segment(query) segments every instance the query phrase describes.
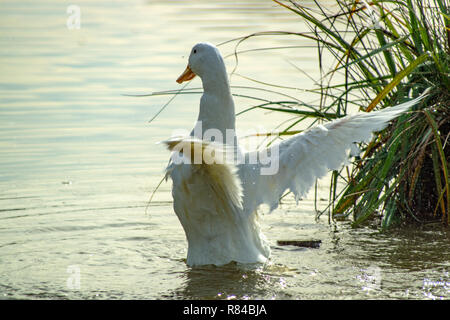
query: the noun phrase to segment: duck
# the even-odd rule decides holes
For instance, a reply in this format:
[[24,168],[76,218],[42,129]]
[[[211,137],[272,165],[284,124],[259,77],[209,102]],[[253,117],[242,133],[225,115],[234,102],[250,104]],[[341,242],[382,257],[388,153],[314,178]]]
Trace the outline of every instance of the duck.
[[235,107],[224,60],[217,47],[210,43],[204,42],[192,46],[186,69],[176,80],[179,84],[193,79],[197,76],[201,79],[203,91],[200,101],[198,117],[190,134],[185,136],[174,136],[162,142],[171,152],[170,161],[165,171],[166,179],[172,179],[173,209],[184,231],[187,242],[187,265],[192,267],[206,265],[222,266],[233,262],[243,264],[264,264],[269,261],[271,252],[270,241],[262,234],[258,211],[262,205],[267,205],[270,212],[276,209],[283,194],[288,191],[293,193],[297,201],[305,196],[316,180],[348,163],[355,143],[369,141],[373,133],[383,130],[391,121],[407,111],[420,100],[422,96],[393,107],[388,107],[377,111],[356,113],[311,128],[264,148],[246,151],[239,147],[235,124]]

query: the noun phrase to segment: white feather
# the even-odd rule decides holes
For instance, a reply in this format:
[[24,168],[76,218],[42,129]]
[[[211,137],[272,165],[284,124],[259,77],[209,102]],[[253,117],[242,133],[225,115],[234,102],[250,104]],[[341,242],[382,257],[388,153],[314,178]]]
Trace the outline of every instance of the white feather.
[[204,176],[204,180],[211,188],[216,198],[223,206],[220,210],[224,211],[224,213],[231,212],[237,209],[242,210],[242,198],[243,194],[242,189],[241,182],[238,175],[236,166],[234,165],[233,148],[217,143],[206,141],[191,137],[175,137],[162,142],[167,146],[169,150],[181,153],[183,156],[180,160],[192,165],[198,175]]
[[[273,150],[278,148],[279,157],[273,161],[279,161],[279,171],[273,175],[260,175],[261,165],[248,172],[253,173],[246,176],[245,193],[252,194],[252,198],[249,204],[254,208],[265,202],[273,211],[278,205],[279,200],[286,190],[292,191],[297,200],[305,196],[316,180],[324,176],[331,170],[336,170],[348,163],[354,142],[366,142],[371,139],[372,133],[384,129],[390,121],[407,111],[422,99],[423,95],[415,99],[399,105],[368,113],[360,113],[342,118],[307,130],[269,148]],[[268,151],[253,151],[259,153]]]

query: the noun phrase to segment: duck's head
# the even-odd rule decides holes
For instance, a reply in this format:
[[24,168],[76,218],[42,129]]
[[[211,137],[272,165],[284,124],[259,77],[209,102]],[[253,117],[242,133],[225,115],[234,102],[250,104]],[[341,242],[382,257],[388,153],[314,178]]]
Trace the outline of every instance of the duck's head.
[[178,78],[176,81],[179,83],[193,79],[197,75],[201,78],[208,74],[212,74],[225,71],[225,66],[221,55],[218,49],[213,45],[209,43],[197,43],[192,49],[189,58],[188,65],[185,70]]

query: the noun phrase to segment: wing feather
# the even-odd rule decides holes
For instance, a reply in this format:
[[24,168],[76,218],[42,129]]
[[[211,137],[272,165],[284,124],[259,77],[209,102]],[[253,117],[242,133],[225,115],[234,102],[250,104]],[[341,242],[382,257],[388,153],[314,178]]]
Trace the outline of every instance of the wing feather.
[[[236,212],[235,208],[242,210],[243,192],[240,179],[237,172],[237,168],[230,159],[233,159],[233,148],[217,143],[202,140],[192,137],[175,137],[162,142],[171,151],[175,151],[171,161],[176,161],[175,158],[179,161],[187,161],[196,167],[198,173],[207,177],[204,181],[207,181],[215,195],[217,200],[222,204],[225,212]],[[181,157],[176,158],[179,152]]]
[[368,113],[360,113],[342,118],[310,129],[263,150],[248,153],[245,158],[255,158],[255,152],[259,158],[266,154],[270,154],[272,167],[274,165],[273,161],[277,161],[278,170],[274,174],[264,175],[262,171],[265,165],[246,165],[241,167],[241,179],[245,181],[244,186],[246,197],[246,206],[250,206],[248,210],[254,210],[263,203],[269,205],[271,211],[277,207],[282,195],[288,190],[294,194],[297,200],[305,196],[316,180],[324,176],[331,170],[337,170],[347,163],[350,157],[350,152],[355,142],[364,142],[369,140],[374,132],[384,129],[389,122],[408,110],[425,96],[423,95],[415,99],[396,106]]

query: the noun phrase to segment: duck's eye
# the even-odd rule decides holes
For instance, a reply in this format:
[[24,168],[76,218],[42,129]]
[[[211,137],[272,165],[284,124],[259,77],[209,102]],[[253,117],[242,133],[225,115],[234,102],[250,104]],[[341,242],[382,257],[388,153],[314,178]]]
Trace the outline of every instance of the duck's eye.
[[193,52],[194,54],[198,52],[197,51],[195,48]]

